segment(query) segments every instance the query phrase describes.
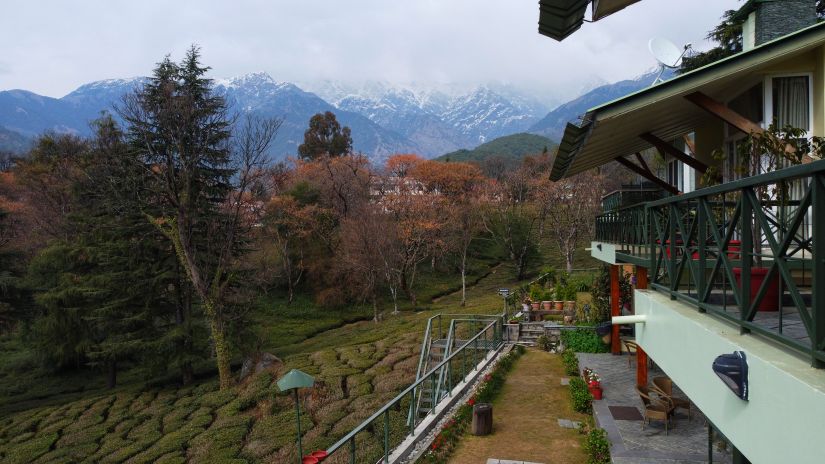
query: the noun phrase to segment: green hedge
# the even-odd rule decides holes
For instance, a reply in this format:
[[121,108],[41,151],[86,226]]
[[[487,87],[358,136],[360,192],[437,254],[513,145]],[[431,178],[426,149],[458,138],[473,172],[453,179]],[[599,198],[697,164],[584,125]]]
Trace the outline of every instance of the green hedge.
[[592,405],[592,397],[584,380],[580,377],[572,377],[569,383],[572,405],[575,411],[590,414]]
[[574,351],[569,349],[565,349],[562,353],[562,359],[565,369],[566,374],[570,376],[579,376],[580,372],[577,358]]
[[566,348],[575,352],[588,353],[601,353],[608,352],[608,345],[604,344],[600,336],[597,335],[593,329],[578,329],[576,330],[568,330],[562,331],[561,338],[562,342]]
[[590,464],[608,464],[611,462],[610,455],[610,444],[605,430],[600,428],[592,428],[587,434],[585,441],[585,449],[589,455],[587,463]]

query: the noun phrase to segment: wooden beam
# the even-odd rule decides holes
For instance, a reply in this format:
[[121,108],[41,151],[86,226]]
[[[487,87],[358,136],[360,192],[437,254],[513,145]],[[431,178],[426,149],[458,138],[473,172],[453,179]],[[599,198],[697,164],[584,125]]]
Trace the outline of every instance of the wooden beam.
[[675,187],[654,175],[650,170],[646,170],[639,166],[624,158],[620,157],[614,160],[650,181],[672,194],[680,194],[679,190]]
[[[619,282],[621,265],[610,265],[609,273],[610,277],[610,294],[611,316],[621,316],[620,299],[620,289]],[[613,324],[611,328],[611,353],[615,355],[621,354],[621,350],[619,328],[619,324]]]
[[747,134],[753,133],[756,134],[761,134],[765,131],[761,126],[736,112],[723,104],[700,92],[695,92],[685,96],[684,98],[737,129]]
[[637,152],[636,151],[635,156],[642,168],[646,170],[647,171],[652,172],[641,154],[642,153]]
[[[636,358],[636,363],[637,385],[641,387],[648,385],[648,357],[642,347],[637,345]],[[636,289],[648,289],[648,277],[647,268],[640,266],[636,266]],[[634,314],[636,314],[635,309],[635,297],[634,300]]]
[[695,158],[690,156],[663,140],[648,132],[639,135],[639,137],[654,146],[660,153],[669,155],[686,164],[699,172],[704,173],[708,170],[708,166]]

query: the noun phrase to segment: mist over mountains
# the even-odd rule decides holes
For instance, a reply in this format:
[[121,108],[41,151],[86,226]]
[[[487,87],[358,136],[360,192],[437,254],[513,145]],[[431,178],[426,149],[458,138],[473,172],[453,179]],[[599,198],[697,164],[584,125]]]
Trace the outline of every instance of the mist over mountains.
[[[215,89],[226,96],[234,111],[255,113],[265,117],[282,117],[284,122],[271,150],[272,159],[282,159],[296,154],[311,116],[319,112],[333,111],[341,124],[351,127],[355,150],[365,154],[377,163],[394,153],[416,153],[429,158],[462,149],[470,149],[500,137],[525,132],[536,133],[558,142],[567,121],[573,121],[591,107],[640,89],[650,84],[655,76],[647,74],[631,80],[601,86],[552,110],[539,99],[506,85],[465,88],[453,86],[401,85],[373,82],[352,86],[332,81],[297,85],[293,83],[277,81],[265,73],[253,73],[232,78],[215,80]],[[24,152],[33,138],[45,131],[86,135],[90,133],[89,123],[119,103],[124,94],[143,84],[146,77],[127,79],[107,79],[86,84],[61,98],[43,96],[24,90],[0,90],[0,150]]]

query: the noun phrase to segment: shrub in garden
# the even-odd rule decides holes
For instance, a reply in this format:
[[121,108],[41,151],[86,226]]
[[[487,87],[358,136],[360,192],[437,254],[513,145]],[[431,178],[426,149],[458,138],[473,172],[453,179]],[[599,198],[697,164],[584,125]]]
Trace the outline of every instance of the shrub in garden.
[[589,455],[587,463],[590,464],[608,464],[611,462],[610,455],[610,443],[607,437],[606,431],[603,429],[594,427],[588,431],[585,441],[585,449]]
[[577,330],[567,330],[562,332],[561,337],[563,344],[569,349],[575,352],[590,353],[602,353],[608,351],[608,347],[603,343],[601,338],[593,330],[585,329],[579,329]]
[[583,379],[579,377],[572,377],[569,384],[573,409],[578,412],[585,413],[590,413],[592,405],[592,397],[587,387],[587,385]]
[[576,356],[574,351],[570,349],[565,349],[562,354],[562,361],[564,365],[566,374],[570,376],[579,376],[579,369],[578,360]]

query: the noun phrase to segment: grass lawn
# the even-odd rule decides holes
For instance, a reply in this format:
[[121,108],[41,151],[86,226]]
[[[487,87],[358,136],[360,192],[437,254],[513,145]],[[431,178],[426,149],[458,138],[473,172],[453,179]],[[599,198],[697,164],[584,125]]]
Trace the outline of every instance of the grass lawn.
[[490,458],[546,463],[586,463],[587,455],[582,446],[582,436],[578,430],[561,428],[556,421],[560,418],[581,421],[586,420],[586,415],[573,411],[570,403],[568,387],[560,385],[560,378],[565,375],[560,356],[531,348],[516,361],[515,367],[507,376],[503,390],[493,404],[493,434],[479,438],[469,434],[461,439],[449,462],[455,464],[467,464],[484,463]]

